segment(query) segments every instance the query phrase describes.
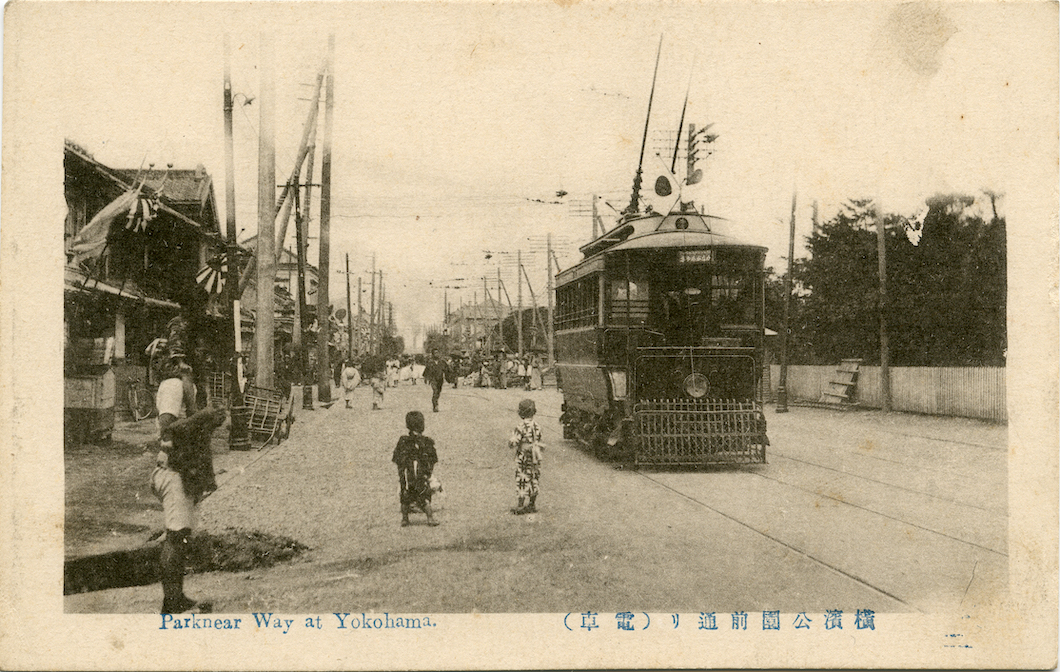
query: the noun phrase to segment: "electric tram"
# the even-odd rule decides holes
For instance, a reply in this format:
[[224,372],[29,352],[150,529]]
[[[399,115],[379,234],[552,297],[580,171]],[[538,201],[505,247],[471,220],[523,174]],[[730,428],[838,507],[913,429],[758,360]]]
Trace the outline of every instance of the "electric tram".
[[[663,170],[654,184],[656,196],[664,197],[656,213],[650,206],[640,213],[640,188],[648,126],[646,122],[631,202],[614,227],[580,248],[582,261],[557,275],[554,327],[558,383],[563,395],[562,421],[565,438],[575,438],[599,453],[639,465],[692,465],[765,462],[768,441],[760,391],[764,362],[764,263],[767,248],[737,240],[733,222],[698,211],[692,202],[681,201],[681,183],[673,176],[678,151],[675,145],[670,171]],[[696,133],[690,126],[688,172],[683,184],[698,183],[703,173],[695,169],[693,143]]]
[[765,462],[768,441],[759,391],[764,355],[764,247],[740,242],[732,236],[730,221],[698,212],[651,213],[630,218],[582,248],[583,261],[557,275],[555,330],[558,381],[564,397],[562,419],[565,438],[575,438],[610,456],[643,465],[694,465],[725,462]]

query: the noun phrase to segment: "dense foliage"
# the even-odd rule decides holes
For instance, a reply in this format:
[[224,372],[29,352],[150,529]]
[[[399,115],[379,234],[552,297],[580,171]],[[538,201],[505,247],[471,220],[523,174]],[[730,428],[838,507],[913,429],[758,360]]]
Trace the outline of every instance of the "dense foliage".
[[[1006,338],[1006,244],[1005,219],[996,213],[997,197],[991,194],[979,197],[951,194],[929,198],[919,218],[888,214],[884,215],[888,298],[886,309],[891,363],[896,366],[1004,366]],[[879,329],[880,305],[875,204],[867,200],[849,201],[833,218],[819,226],[806,240],[810,256],[795,263],[789,358],[792,363],[833,364],[843,358],[858,357],[870,364],[879,362]],[[767,283],[767,325],[779,329],[782,322],[783,280],[773,273]]]

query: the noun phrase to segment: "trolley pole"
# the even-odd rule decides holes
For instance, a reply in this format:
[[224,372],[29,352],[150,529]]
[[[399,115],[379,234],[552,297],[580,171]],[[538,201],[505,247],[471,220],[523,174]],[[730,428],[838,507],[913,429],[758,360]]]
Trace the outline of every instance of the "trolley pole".
[[793,191],[789,238],[788,261],[788,267],[784,285],[784,296],[783,325],[781,333],[781,361],[777,400],[775,412],[780,413],[787,413],[788,394],[786,386],[787,381],[790,307],[792,290],[792,282],[797,192]]

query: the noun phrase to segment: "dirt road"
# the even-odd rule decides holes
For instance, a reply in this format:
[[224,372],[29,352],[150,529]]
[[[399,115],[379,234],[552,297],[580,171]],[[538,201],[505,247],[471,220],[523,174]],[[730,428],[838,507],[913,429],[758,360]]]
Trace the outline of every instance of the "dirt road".
[[[445,388],[439,413],[426,413],[426,433],[437,441],[444,492],[438,498],[440,527],[429,527],[414,513],[412,527],[400,528],[395,467],[389,460],[408,409],[430,410],[430,388],[420,385],[389,390],[384,411],[370,411],[370,391],[361,387],[353,411],[341,406],[301,413],[288,440],[228,479],[202,506],[203,530],[237,527],[290,536],[312,549],[294,563],[243,573],[213,573],[189,577],[188,594],[211,598],[221,612],[283,611],[292,613],[363,612],[690,612],[776,609],[785,612],[869,609],[877,611],[919,611],[995,596],[1006,580],[1005,428],[964,420],[796,409],[784,416],[767,412],[773,444],[767,466],[679,473],[625,471],[596,460],[560,437],[558,392]],[[514,458],[505,445],[519,399],[535,398],[547,446],[537,516],[514,516]],[[158,585],[66,596],[67,612],[153,613],[159,605]]]

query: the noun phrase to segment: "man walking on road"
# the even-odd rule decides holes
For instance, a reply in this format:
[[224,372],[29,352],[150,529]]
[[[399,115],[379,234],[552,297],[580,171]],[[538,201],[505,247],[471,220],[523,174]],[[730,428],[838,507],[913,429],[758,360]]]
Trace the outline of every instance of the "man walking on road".
[[432,407],[434,412],[438,412],[438,403],[440,395],[444,382],[446,371],[446,366],[444,361],[440,359],[437,348],[431,350],[431,356],[427,363],[423,374],[425,379],[432,386]]

